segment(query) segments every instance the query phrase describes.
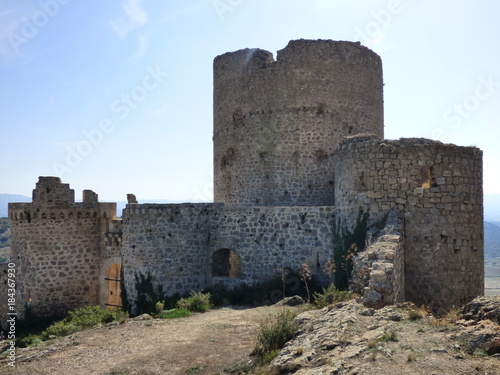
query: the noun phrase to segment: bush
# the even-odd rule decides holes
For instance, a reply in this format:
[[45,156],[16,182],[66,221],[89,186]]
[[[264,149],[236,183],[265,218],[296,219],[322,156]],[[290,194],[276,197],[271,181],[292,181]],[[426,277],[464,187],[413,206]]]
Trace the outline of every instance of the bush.
[[323,288],[322,293],[317,293],[316,291],[313,295],[315,305],[321,308],[325,307],[336,302],[344,301],[350,298],[350,291],[342,291],[337,289],[334,284],[330,284],[327,289]]
[[66,317],[62,320],[52,324],[38,335],[29,335],[18,339],[16,344],[20,347],[24,347],[36,344],[44,340],[52,339],[58,337],[67,336],[91,327],[112,322],[123,322],[129,315],[121,310],[115,309],[101,310],[99,306],[86,306],[81,308],[70,311]]
[[399,340],[395,331],[386,331],[383,336],[378,340],[381,342],[387,342],[391,341],[394,342],[398,342]]
[[262,359],[269,360],[270,357],[274,357],[277,353],[287,342],[294,338],[298,329],[298,324],[295,319],[296,315],[292,310],[284,310],[277,314],[275,318],[269,318],[260,322],[260,329],[257,335],[256,341],[256,345],[253,353]]
[[183,298],[178,301],[177,305],[179,309],[185,309],[194,312],[205,312],[209,310],[212,306],[210,299],[210,293],[203,293],[203,291],[196,293],[193,291],[191,291],[190,296],[186,298]]
[[409,320],[414,321],[420,320],[423,319],[424,315],[424,314],[421,310],[417,309],[414,309],[409,312]]
[[162,312],[157,316],[161,319],[171,319],[185,317],[192,315],[190,311],[186,309],[173,309],[171,310],[167,310]]

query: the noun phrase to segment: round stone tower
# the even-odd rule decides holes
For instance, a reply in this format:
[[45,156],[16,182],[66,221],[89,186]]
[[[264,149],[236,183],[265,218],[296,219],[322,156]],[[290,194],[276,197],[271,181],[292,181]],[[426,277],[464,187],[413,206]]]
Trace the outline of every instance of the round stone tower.
[[396,141],[378,139],[367,134],[344,139],[335,151],[336,197],[335,205],[337,229],[353,230],[360,208],[369,215],[369,224],[381,223],[390,211],[395,210],[404,213],[404,227],[401,232],[403,244],[405,295],[406,300],[432,307],[436,312],[442,312],[454,306],[460,306],[484,292],[483,198],[482,181],[482,151],[474,147],[463,147],[420,138],[401,139]]
[[382,64],[379,56],[359,43],[324,40],[298,40],[290,42],[286,48],[278,52],[276,62],[270,52],[259,49],[247,49],[221,55],[214,59],[214,201],[229,205],[252,206],[332,206],[334,202],[334,168],[332,154],[337,143],[345,136],[369,132],[383,138],[383,91]]

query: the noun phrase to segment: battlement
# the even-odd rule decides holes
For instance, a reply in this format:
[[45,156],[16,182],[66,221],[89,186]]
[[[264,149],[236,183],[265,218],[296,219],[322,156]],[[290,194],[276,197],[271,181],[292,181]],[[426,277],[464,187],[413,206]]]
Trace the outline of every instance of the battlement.
[[75,202],[74,194],[74,190],[70,189],[69,184],[63,184],[59,177],[45,177],[41,176],[36,184],[36,187],[33,191],[33,203],[36,205],[42,205],[48,207],[59,207],[68,205]]

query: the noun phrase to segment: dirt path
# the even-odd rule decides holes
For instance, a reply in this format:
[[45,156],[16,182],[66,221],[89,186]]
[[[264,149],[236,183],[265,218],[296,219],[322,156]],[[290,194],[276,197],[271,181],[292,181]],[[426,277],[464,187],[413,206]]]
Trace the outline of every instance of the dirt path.
[[241,310],[227,308],[216,309],[206,313],[180,319],[164,320],[129,321],[120,325],[109,327],[103,327],[78,333],[51,343],[45,343],[26,349],[18,350],[15,370],[2,368],[0,374],[43,375],[63,374],[74,375],[142,375],[199,373],[200,374],[221,374],[225,369],[250,359],[249,355],[254,346],[254,341],[260,320],[279,309],[275,307],[262,307],[258,308]]

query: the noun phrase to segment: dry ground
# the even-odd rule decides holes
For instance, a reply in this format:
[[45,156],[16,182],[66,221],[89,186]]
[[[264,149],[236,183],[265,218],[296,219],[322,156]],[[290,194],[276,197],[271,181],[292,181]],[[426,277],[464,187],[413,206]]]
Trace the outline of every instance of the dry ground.
[[219,374],[233,365],[250,361],[249,355],[253,349],[255,336],[261,319],[278,310],[276,307],[261,307],[252,309],[238,309],[224,308],[212,310],[206,313],[184,318],[165,320],[128,321],[123,324],[111,327],[103,327],[78,333],[51,343],[43,343],[31,348],[18,350],[18,357],[15,370],[2,368],[0,374],[45,375],[61,374],[70,375],[156,375],[196,373],[205,374]]
[[[238,364],[248,363],[260,320],[279,311],[282,307],[263,307],[248,309],[234,309],[225,307],[185,318],[165,320],[128,321],[120,325],[96,328],[19,351],[15,369],[2,367],[0,374],[41,375],[91,375],[225,374],[224,370]],[[276,360],[287,353],[297,374],[394,375],[414,374],[421,375],[435,374],[440,375],[500,375],[500,357],[487,357],[483,358],[466,353],[462,344],[454,338],[460,331],[452,326],[448,328],[430,326],[423,321],[410,322],[406,317],[407,311],[391,307],[376,311],[373,316],[359,315],[365,309],[350,302],[341,308],[331,310],[325,309],[307,312],[299,317],[303,322],[300,335],[288,346]],[[389,328],[397,333],[398,342],[382,342],[375,340]],[[392,321],[391,317],[395,312],[403,317],[401,321]]]

